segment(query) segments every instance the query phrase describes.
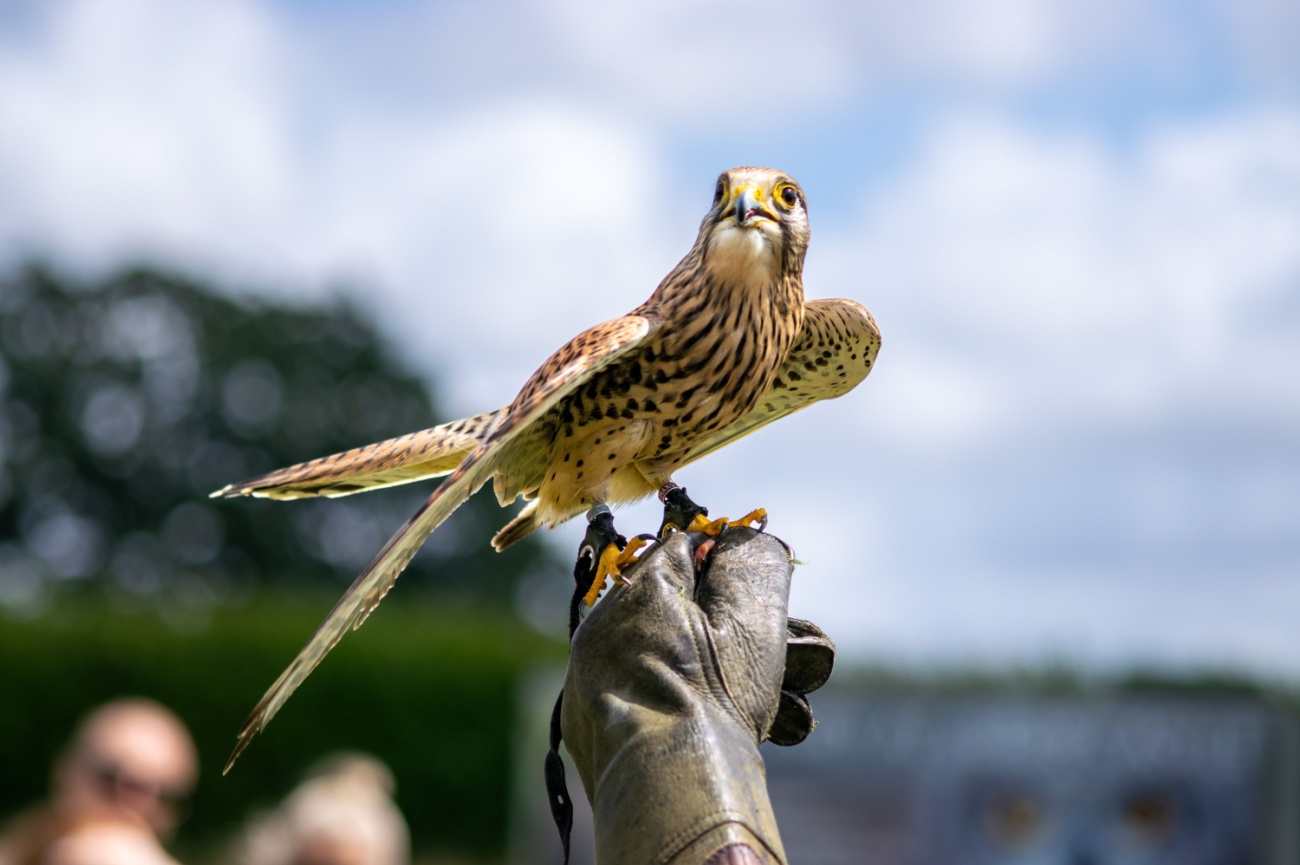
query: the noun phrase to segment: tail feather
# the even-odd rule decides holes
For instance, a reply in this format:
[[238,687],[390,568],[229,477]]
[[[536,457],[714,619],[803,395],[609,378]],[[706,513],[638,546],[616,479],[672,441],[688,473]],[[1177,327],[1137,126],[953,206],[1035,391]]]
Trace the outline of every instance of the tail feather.
[[[549,358],[529,380],[509,408],[466,420],[480,425],[481,432],[472,451],[462,457],[445,482],[439,485],[415,515],[393,536],[342,597],[306,645],[264,695],[240,731],[235,748],[222,772],[227,772],[255,734],[262,730],[322,659],[349,629],[359,627],[391,588],[397,578],[433,530],[497,472],[508,457],[510,445],[559,404],[564,397],[624,355],[642,345],[658,327],[658,320],[646,316],[630,315],[589,328]],[[256,492],[257,484],[234,484],[215,495],[242,495]],[[420,462],[424,456],[401,460],[402,466]],[[526,523],[517,518],[520,529]]]
[[492,545],[496,551],[500,552],[522,539],[540,527],[536,517],[538,502],[532,501],[513,519],[492,538]]
[[247,496],[284,500],[321,496],[336,497],[442,476],[452,472],[490,433],[503,413],[503,409],[444,424],[428,429],[280,469],[258,477],[229,485],[211,494],[214,499]]
[[477,489],[489,478],[493,466],[484,448],[480,448],[453,471],[448,481],[438,487],[426,502],[389,541],[345,593],[297,656],[265,693],[239,732],[237,743],[223,770],[223,774],[228,771],[256,733],[262,731],[291,695],[348,630],[359,628],[392,587],[399,575],[432,532]]

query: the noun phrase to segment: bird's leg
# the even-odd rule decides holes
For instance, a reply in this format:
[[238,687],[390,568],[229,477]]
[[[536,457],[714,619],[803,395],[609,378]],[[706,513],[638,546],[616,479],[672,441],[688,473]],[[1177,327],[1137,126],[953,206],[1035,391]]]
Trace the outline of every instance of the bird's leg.
[[661,538],[672,531],[700,530],[700,525],[711,525],[708,519],[708,510],[692,501],[687,494],[686,489],[668,480],[660,487],[658,495],[660,500],[664,505],[664,514],[658,534]]
[[755,509],[738,520],[730,520],[724,517],[713,520],[708,520],[708,510],[692,501],[687,495],[685,489],[668,480],[659,489],[659,499],[665,504],[663,521],[659,533],[661,537],[671,530],[684,530],[701,532],[711,537],[720,537],[730,525],[748,525],[755,522],[759,524],[758,531],[764,531],[767,525],[767,511],[762,508]]
[[[578,564],[575,570],[575,580],[583,602],[589,607],[594,604],[608,577],[614,577],[616,584],[624,584],[620,570],[635,560],[635,552],[647,543],[644,538],[639,536],[629,541],[615,530],[612,513],[606,505],[598,505],[587,512],[588,528],[579,552]],[[583,566],[584,559],[589,559],[591,563],[587,568]]]

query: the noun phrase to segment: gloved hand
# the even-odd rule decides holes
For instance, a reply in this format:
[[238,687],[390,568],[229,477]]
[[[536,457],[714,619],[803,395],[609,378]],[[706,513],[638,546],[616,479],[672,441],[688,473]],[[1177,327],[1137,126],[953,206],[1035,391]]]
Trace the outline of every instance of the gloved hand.
[[709,552],[706,536],[675,532],[623,572],[629,585],[614,587],[579,626],[572,643],[559,720],[565,742],[594,810],[597,861],[603,865],[695,865],[729,863],[786,863],[768,796],[758,745],[768,738],[779,744],[796,744],[813,728],[812,714],[803,695],[824,683],[833,665],[834,645],[812,624],[786,618],[792,563],[788,549],[774,537],[741,527],[728,530]]

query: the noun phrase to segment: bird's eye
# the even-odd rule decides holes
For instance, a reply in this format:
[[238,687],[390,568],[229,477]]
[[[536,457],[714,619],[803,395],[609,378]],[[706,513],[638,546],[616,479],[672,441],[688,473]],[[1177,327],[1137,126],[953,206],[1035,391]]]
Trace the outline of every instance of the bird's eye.
[[716,186],[715,192],[714,203],[715,205],[720,202],[724,194],[725,188],[723,181],[719,180]]
[[794,186],[787,184],[783,184],[778,190],[778,196],[783,203],[789,208],[795,207],[798,202],[798,193]]

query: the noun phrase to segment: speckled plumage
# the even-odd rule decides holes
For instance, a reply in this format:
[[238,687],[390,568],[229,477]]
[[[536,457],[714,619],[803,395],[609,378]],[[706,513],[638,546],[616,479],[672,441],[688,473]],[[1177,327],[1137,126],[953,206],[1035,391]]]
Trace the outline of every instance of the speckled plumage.
[[554,354],[531,376],[509,407],[289,468],[224,488],[213,495],[282,498],[334,496],[448,474],[422,507],[383,548],[335,607],[304,649],[267,692],[243,728],[228,766],[347,630],[362,624],[430,533],[473,492],[490,479],[503,506],[522,496],[530,503],[492,542],[500,550],[540,526],[554,526],[598,504],[634,501],[658,491],[678,468],[784,415],[850,390],[869,373],[879,346],[879,332],[866,308],[849,300],[804,301],[801,275],[809,234],[804,194],[790,177],[774,170],[746,167],[724,172],[694,246],[643,304],[626,316],[589,328]]

